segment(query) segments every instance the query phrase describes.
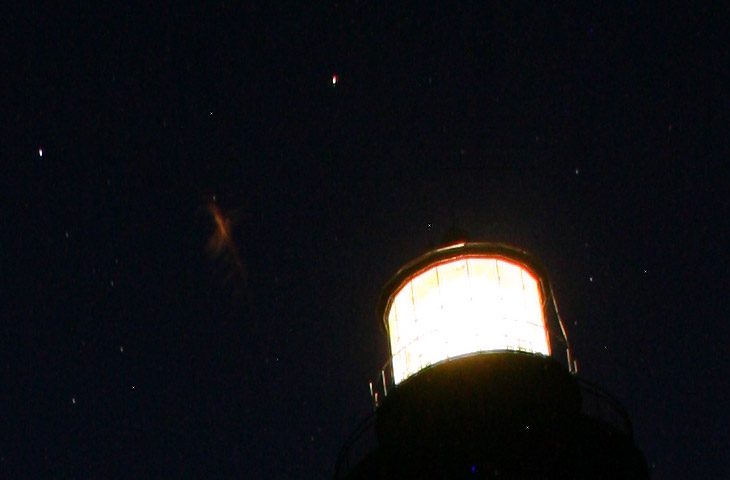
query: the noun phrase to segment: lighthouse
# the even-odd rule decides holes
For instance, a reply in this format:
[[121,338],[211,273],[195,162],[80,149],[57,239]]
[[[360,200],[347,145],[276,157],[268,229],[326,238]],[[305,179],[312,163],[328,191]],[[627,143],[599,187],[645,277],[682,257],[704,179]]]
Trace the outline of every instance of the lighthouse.
[[597,386],[577,376],[578,364],[574,357],[545,268],[529,252],[504,244],[458,241],[427,252],[401,267],[383,287],[376,311],[391,352],[379,374],[368,384],[374,411],[347,439],[338,458],[335,477],[351,479],[380,478],[619,478],[648,479],[646,461],[634,442],[630,418],[618,401]]

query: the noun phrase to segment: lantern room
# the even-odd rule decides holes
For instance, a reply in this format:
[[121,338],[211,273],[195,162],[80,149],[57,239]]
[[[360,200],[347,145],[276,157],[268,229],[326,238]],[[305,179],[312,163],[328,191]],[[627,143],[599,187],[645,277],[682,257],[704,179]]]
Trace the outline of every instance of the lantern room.
[[[390,343],[392,383],[396,385],[425,368],[454,358],[474,354],[502,351],[517,351],[549,356],[554,335],[567,347],[567,341],[561,328],[550,330],[546,306],[552,298],[546,277],[538,263],[525,252],[504,245],[480,243],[459,243],[429,252],[402,268],[385,287],[377,309]],[[572,367],[568,350],[568,366]]]

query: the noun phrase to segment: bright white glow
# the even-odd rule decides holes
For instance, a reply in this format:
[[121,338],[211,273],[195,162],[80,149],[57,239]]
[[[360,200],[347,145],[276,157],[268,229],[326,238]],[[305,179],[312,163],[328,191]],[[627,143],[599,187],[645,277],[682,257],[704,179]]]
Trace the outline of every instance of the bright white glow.
[[40,148],[38,150],[39,157],[43,157],[43,150],[44,149]]
[[335,86],[337,83],[338,79],[337,75],[333,75],[331,81],[332,81],[332,85]]
[[463,257],[433,266],[411,278],[394,297],[387,313],[394,378],[396,384],[430,365],[453,357],[471,353],[498,350],[517,350],[549,355],[549,345],[538,282],[532,273],[521,266],[501,258],[477,257]]

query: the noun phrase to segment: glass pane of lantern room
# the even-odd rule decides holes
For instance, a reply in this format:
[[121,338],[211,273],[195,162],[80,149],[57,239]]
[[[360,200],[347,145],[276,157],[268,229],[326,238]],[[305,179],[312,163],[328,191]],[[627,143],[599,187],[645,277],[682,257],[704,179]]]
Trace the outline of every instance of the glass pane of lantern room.
[[525,300],[525,313],[528,322],[543,329],[544,329],[544,324],[542,310],[542,301],[537,280],[526,272],[523,272],[522,278]]
[[388,319],[393,322],[389,325],[391,345],[393,360],[394,375],[407,375],[407,355],[404,346],[408,345],[416,334],[412,299],[410,285],[407,283],[395,297],[391,309],[391,314]]
[[441,301],[439,293],[438,275],[435,269],[430,269],[413,278],[411,282],[415,315],[420,327],[421,333],[432,333],[438,329],[438,312],[441,307]]
[[506,343],[506,347],[511,350],[519,350],[518,339],[521,335],[520,331],[522,326],[520,321],[522,316],[524,301],[520,272],[519,268],[512,264],[504,262],[498,262],[498,268],[500,281],[501,303],[505,331]]
[[469,268],[471,299],[472,305],[475,312],[475,322],[479,322],[475,326],[478,338],[477,351],[485,351],[497,349],[504,349],[504,327],[499,279],[497,261],[491,258],[470,258],[468,264]]
[[439,265],[438,269],[442,303],[441,322],[446,326],[442,340],[450,357],[462,355],[474,351],[474,338],[476,334],[477,315],[473,308],[469,293],[469,279],[466,259],[462,259]]
[[418,332],[418,336],[408,347],[417,358],[417,370],[440,360],[440,356],[435,353],[435,347],[434,343],[440,335],[442,324],[441,318],[442,306],[438,273],[434,267],[415,276],[410,283],[413,294],[413,304]]
[[507,344],[510,349],[521,350],[549,354],[540,298],[537,282],[530,273],[516,265],[505,262],[500,262],[500,276],[503,287],[509,294],[505,296],[505,317],[508,327]]
[[494,339],[496,332],[496,324],[494,320],[494,309],[498,299],[497,292],[498,283],[496,272],[496,264],[493,259],[471,258],[466,261],[469,278],[469,295],[472,308],[474,312],[472,321],[474,322],[474,351],[485,351],[490,349],[490,339]]

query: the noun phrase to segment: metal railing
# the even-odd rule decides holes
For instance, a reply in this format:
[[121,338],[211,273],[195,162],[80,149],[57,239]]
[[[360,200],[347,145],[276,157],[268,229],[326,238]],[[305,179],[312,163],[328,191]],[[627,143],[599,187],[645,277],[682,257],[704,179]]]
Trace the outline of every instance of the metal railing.
[[335,479],[345,478],[350,472],[352,467],[356,465],[366,456],[374,451],[377,445],[377,441],[374,427],[376,417],[374,411],[364,419],[348,437],[338,455],[335,471]]
[[587,380],[576,378],[579,386],[582,399],[581,408],[581,414],[585,416],[597,419],[609,425],[615,429],[633,438],[633,428],[628,413],[618,400],[607,392]]
[[395,385],[391,374],[392,370],[391,365],[393,357],[390,357],[388,361],[383,366],[380,371],[380,374],[376,380],[369,382],[369,389],[373,406],[373,412],[378,406],[381,400],[387,396],[389,387],[392,389]]

